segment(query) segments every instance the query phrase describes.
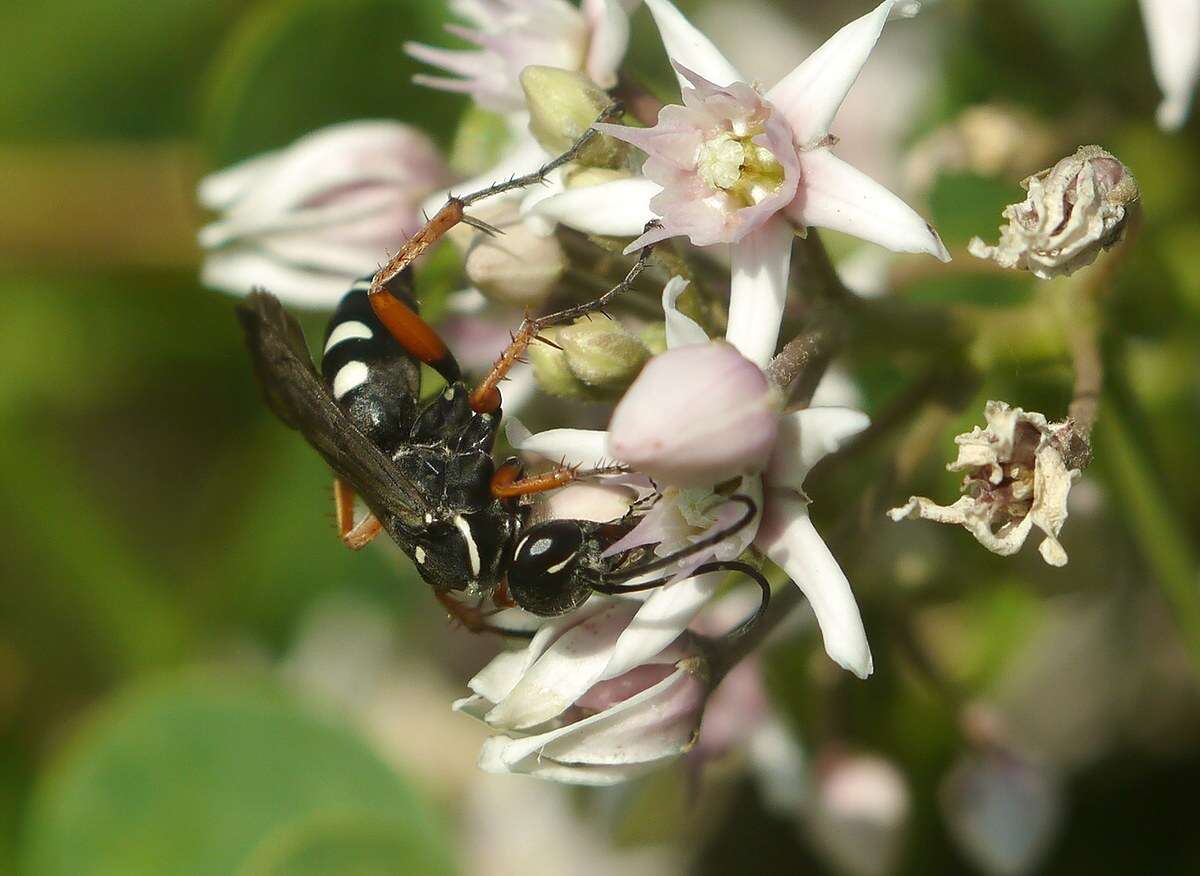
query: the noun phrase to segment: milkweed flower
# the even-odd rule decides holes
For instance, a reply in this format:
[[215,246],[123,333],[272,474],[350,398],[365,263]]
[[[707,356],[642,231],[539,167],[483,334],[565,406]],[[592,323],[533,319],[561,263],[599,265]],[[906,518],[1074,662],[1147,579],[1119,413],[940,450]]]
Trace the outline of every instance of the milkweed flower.
[[[846,232],[897,251],[929,253],[945,261],[950,257],[933,228],[895,195],[834,155],[830,124],[894,10],[912,13],[911,4],[882,3],[872,12],[846,26],[773,87],[762,94],[667,0],[646,0],[679,78],[684,104],[664,107],[653,129],[598,124],[596,129],[641,148],[648,155],[640,177],[566,191],[540,200],[528,210],[588,233],[639,236],[627,249],[631,252],[657,240],[683,235],[698,246],[731,245],[732,277],[729,322],[731,336],[741,336],[746,325],[772,326],[774,330],[743,335],[754,342],[738,348],[759,366],[765,366],[774,352],[785,299],[793,236],[797,228],[814,226]],[[641,235],[649,219],[658,218],[662,226]]]
[[1157,122],[1163,129],[1173,130],[1182,126],[1187,119],[1197,80],[1200,76],[1200,0],[1140,0],[1150,52],[1153,71],[1164,97],[1157,111]]
[[[724,392],[707,393],[709,372],[695,373],[683,351],[694,345],[712,345],[703,329],[675,306],[687,282],[673,277],[662,293],[669,351],[661,356],[667,364],[649,379],[652,390],[639,391],[638,411],[613,419],[609,431],[556,429],[536,434],[510,431],[509,440],[517,450],[584,467],[595,467],[626,455],[653,470],[671,472],[699,488],[659,482],[661,497],[626,537],[609,548],[613,552],[656,543],[656,554],[667,555],[717,529],[728,527],[739,517],[739,509],[713,493],[711,487],[734,472],[742,476],[735,491],[752,499],[761,513],[715,547],[682,560],[671,583],[652,592],[617,643],[618,662],[632,662],[667,645],[699,614],[724,576],[720,573],[690,574],[708,560],[732,560],[753,545],[781,567],[803,591],[815,613],[830,658],[864,679],[874,668],[858,608],[846,576],[811,522],[803,481],[816,464],[870,424],[864,413],[844,408],[814,408],[770,415],[774,425],[766,425],[762,398],[735,409],[721,408]],[[739,429],[738,416],[753,434],[751,441],[736,440],[729,456],[710,447],[716,440],[688,423],[713,421],[725,440]],[[738,349],[741,337],[731,328],[726,340]],[[758,443],[773,434],[764,457]],[[693,405],[680,407],[677,399],[694,399]],[[713,465],[705,479],[704,465]]]
[[532,65],[582,72],[603,89],[614,87],[629,40],[628,11],[637,5],[637,0],[585,0],[577,7],[563,0],[451,0],[450,10],[474,27],[447,25],[447,31],[475,45],[471,50],[450,50],[412,42],[405,44],[406,53],[459,78],[419,75],[413,80],[433,88],[467,94],[482,108],[503,113],[523,113],[526,104],[519,80],[522,70]]
[[1072,155],[1020,182],[1029,194],[1024,202],[1007,206],[1002,214],[1009,224],[1001,227],[999,243],[991,247],[977,237],[970,241],[969,252],[976,257],[993,260],[1002,267],[1029,271],[1041,279],[1068,275],[1093,263],[1100,253],[1120,242],[1131,208],[1141,195],[1131,171],[1114,156],[1098,146],[1082,146]]
[[478,763],[485,771],[525,773],[549,780],[575,784],[606,785],[622,782],[658,767],[686,753],[695,744],[709,688],[708,664],[689,634],[684,633],[664,649],[618,671],[601,672],[617,640],[638,611],[638,601],[593,598],[586,606],[564,619],[544,625],[523,651],[502,652],[468,683],[473,695],[454,703],[454,708],[481,720],[499,732],[484,742]]
[[412,126],[388,121],[362,121],[333,125],[306,135],[284,149],[251,158],[202,179],[198,192],[201,204],[220,215],[199,232],[199,242],[206,252],[201,277],[206,285],[241,295],[264,286],[289,303],[300,307],[333,308],[353,280],[379,264],[381,257],[423,226],[421,204],[430,193],[448,182],[450,172],[430,139]]
[[1010,556],[1019,550],[1035,526],[1045,534],[1038,551],[1049,565],[1065,566],[1069,558],[1057,538],[1068,516],[1067,503],[1071,487],[1081,471],[1068,465],[1073,427],[1069,421],[1052,424],[1040,413],[1028,413],[998,401],[989,401],[985,409],[986,427],[957,436],[958,458],[946,467],[951,471],[964,471],[963,494],[953,505],[941,506],[924,497],[912,497],[907,504],[887,512],[892,520],[921,519],[964,526],[985,548],[1001,556]]

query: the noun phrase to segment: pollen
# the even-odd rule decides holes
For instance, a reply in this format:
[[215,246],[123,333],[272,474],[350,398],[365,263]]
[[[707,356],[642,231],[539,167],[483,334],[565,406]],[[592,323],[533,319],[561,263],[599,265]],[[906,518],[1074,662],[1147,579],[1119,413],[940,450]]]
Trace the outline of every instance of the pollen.
[[740,137],[737,132],[723,132],[702,143],[697,154],[696,163],[698,176],[715,191],[719,190],[729,195],[742,207],[755,205],[774,194],[784,182],[784,170],[777,158],[768,148],[753,142],[753,137],[762,131],[748,130]]

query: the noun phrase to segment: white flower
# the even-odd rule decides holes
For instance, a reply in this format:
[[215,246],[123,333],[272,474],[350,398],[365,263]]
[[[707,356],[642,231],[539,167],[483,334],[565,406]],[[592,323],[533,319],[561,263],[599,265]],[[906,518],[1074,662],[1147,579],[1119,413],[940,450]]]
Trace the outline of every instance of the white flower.
[[925,497],[912,497],[906,505],[887,512],[894,521],[917,518],[964,526],[987,549],[1005,557],[1019,550],[1035,525],[1045,534],[1038,550],[1046,562],[1057,567],[1067,564],[1067,555],[1057,538],[1067,518],[1067,500],[1072,483],[1081,475],[1079,469],[1069,469],[1066,461],[1073,429],[1069,421],[1050,425],[1043,414],[1029,413],[999,401],[988,401],[984,412],[988,427],[957,436],[958,458],[946,468],[964,472],[963,496],[950,506],[940,506]]
[[[835,662],[865,679],[874,669],[862,622],[849,582],[812,524],[802,483],[813,466],[868,425],[865,414],[844,408],[811,408],[779,416],[773,445],[765,472],[749,472],[736,491],[753,499],[762,513],[711,551],[686,558],[676,571],[676,582],[653,591],[615,646],[621,665],[631,665],[671,643],[705,605],[724,576],[716,572],[689,578],[689,573],[708,559],[733,559],[753,544],[782,567],[804,592],[818,620],[829,655]],[[638,544],[658,543],[657,553],[667,554],[702,536],[704,530],[728,526],[739,515],[734,505],[723,506],[706,490],[682,490],[663,483],[663,497],[628,536],[609,550],[627,549]],[[516,449],[587,468],[598,466],[614,457],[609,432],[557,428],[534,435],[510,433],[510,441]],[[709,342],[702,328],[676,308],[675,302],[687,283],[675,277],[663,291],[669,348]],[[685,425],[668,419],[673,408],[662,408],[664,435]]]
[[765,94],[756,90],[668,0],[647,0],[682,87],[684,105],[664,107],[656,128],[640,129],[609,125],[597,126],[606,133],[629,141],[649,154],[642,177],[567,191],[539,201],[531,211],[589,233],[637,236],[650,218],[659,217],[663,227],[633,242],[630,252],[651,241],[685,233],[696,245],[732,244],[732,281],[728,339],[753,361],[763,367],[774,352],[783,310],[795,226],[814,226],[844,231],[901,252],[926,252],[948,261],[948,253],[932,228],[896,196],[831,153],[830,125],[897,3],[890,0],[845,27]]
[[480,754],[479,767],[490,772],[520,772],[559,782],[594,785],[615,784],[657,768],[687,752],[695,743],[709,687],[707,663],[686,635],[634,665],[613,666],[614,645],[637,612],[638,602],[595,598],[571,616],[544,624],[524,651],[503,652],[470,681],[471,696],[455,703],[454,708],[476,717],[501,733],[486,740]]
[[526,104],[519,81],[521,70],[532,65],[551,67],[586,73],[600,88],[614,87],[630,36],[627,10],[637,3],[612,0],[584,0],[580,8],[562,0],[451,0],[450,9],[475,26],[475,30],[451,25],[446,30],[476,45],[476,49],[463,51],[442,49],[415,43],[405,44],[407,54],[462,78],[416,76],[414,81],[443,90],[469,94],[480,107],[503,113],[522,113]]
[[1163,100],[1159,107],[1157,117],[1160,127],[1169,130],[1178,129],[1186,121],[1197,79],[1200,75],[1200,0],[1140,0],[1154,73],[1163,94]]
[[1139,198],[1138,186],[1131,173],[1118,159],[1098,146],[1084,146],[1052,167],[1021,181],[1029,194],[1024,202],[1007,206],[1002,215],[1010,221],[1002,228],[997,246],[989,246],[977,237],[971,240],[968,251],[976,257],[995,260],[1001,267],[1027,270],[1043,280],[1071,273],[1094,262],[1100,253],[1120,240],[1129,212],[1127,208]]
[[201,230],[198,240],[207,252],[201,276],[204,284],[242,295],[261,285],[296,306],[332,308],[354,280],[377,267],[383,255],[422,227],[421,203],[431,192],[447,183],[449,172],[431,141],[420,130],[389,121],[363,121],[335,125],[310,133],[284,149],[254,157],[201,180],[198,197],[203,205],[221,215]]

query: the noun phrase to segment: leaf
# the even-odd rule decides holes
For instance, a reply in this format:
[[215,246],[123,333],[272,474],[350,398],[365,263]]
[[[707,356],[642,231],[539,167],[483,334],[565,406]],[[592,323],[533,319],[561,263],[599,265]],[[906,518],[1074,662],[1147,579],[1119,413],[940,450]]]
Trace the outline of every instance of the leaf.
[[398,860],[396,872],[450,872],[442,828],[412,789],[345,727],[311,715],[271,685],[218,677],[182,676],[135,688],[102,708],[54,765],[35,793],[26,840],[26,872],[34,876],[146,876],[235,873],[268,838],[313,821],[392,825],[393,845],[427,868],[410,871]]
[[386,819],[374,820],[339,816],[319,819],[287,827],[266,840],[240,871],[240,876],[392,876],[400,872],[428,875],[450,872],[443,857],[429,855],[428,843],[414,843],[411,829],[401,821]]
[[278,0],[257,6],[244,17],[216,63],[207,109],[206,134],[218,166],[284,145],[306,133],[334,122],[387,117],[421,127],[447,145],[466,99],[413,84],[410,77],[425,68],[402,52],[405,41],[447,44],[442,27],[447,18],[443,2],[435,0]]
[[1004,223],[1001,212],[1010,203],[1022,201],[1026,195],[1015,183],[1002,181],[969,173],[947,173],[939,177],[930,194],[930,204],[934,224],[949,247],[962,246],[973,236],[978,235],[987,240],[994,240],[997,228]]

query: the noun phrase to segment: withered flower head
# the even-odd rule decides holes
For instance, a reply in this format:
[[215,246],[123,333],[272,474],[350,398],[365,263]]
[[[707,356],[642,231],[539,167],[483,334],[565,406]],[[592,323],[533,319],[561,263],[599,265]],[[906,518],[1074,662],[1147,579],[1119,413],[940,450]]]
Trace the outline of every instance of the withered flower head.
[[1068,467],[1073,427],[1069,421],[1051,425],[1042,414],[1025,412],[1003,402],[989,401],[984,411],[988,426],[956,437],[960,452],[948,470],[965,472],[962,497],[950,506],[940,506],[925,497],[912,497],[906,505],[887,512],[895,522],[909,517],[961,525],[973,534],[978,541],[997,555],[1008,556],[1018,551],[1035,525],[1046,534],[1038,549],[1046,562],[1057,567],[1067,564],[1068,557],[1057,537],[1067,517],[1067,498],[1072,484],[1081,471]]
[[1000,228],[1000,239],[996,246],[989,246],[977,237],[969,243],[969,252],[976,257],[993,260],[1003,267],[1029,271],[1042,280],[1069,274],[1092,263],[1101,252],[1119,241],[1129,214],[1129,208],[1139,197],[1139,189],[1130,171],[1117,159],[1099,146],[1084,146],[1051,168],[1023,180],[1021,184],[1029,193],[1024,202],[1007,206],[1002,214],[1009,222]]

